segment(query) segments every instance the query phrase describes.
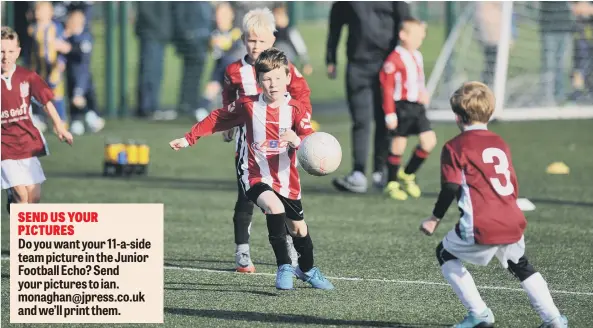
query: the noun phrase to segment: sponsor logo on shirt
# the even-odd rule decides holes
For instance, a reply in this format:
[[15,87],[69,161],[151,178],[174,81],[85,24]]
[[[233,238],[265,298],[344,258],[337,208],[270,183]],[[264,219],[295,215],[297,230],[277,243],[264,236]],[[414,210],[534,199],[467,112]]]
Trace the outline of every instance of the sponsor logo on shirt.
[[255,151],[266,154],[277,154],[283,152],[285,152],[289,144],[287,141],[279,140],[267,140],[260,142],[253,142],[250,147]]
[[27,82],[22,82],[20,85],[20,94],[21,98],[25,98],[29,96],[29,83]]

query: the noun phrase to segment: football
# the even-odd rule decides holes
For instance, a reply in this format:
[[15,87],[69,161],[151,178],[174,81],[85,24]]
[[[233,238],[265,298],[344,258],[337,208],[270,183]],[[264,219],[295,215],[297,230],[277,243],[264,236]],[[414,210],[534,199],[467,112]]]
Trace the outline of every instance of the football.
[[324,176],[333,173],[340,165],[342,157],[341,145],[335,137],[328,133],[322,132],[315,132],[304,139],[301,144],[297,152],[298,163],[306,172],[314,176]]

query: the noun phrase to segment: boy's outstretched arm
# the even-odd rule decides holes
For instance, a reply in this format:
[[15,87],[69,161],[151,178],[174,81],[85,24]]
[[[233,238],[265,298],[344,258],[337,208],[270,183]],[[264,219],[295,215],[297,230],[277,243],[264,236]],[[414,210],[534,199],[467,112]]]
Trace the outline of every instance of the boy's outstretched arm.
[[191,129],[183,138],[175,139],[169,143],[172,149],[177,150],[194,145],[199,138],[213,134],[217,132],[228,130],[244,123],[247,115],[247,113],[242,102],[232,102],[230,105],[216,110],[212,112],[203,120],[195,124]]
[[431,216],[423,221],[420,228],[422,232],[429,236],[433,234],[441,220],[445,215],[448,209],[459,193],[461,182],[461,166],[459,163],[459,157],[451,151],[449,146],[445,145],[441,154],[441,190]]
[[73,143],[73,137],[71,133],[67,130],[58,114],[57,110],[52,102],[48,101],[44,106],[44,110],[51,119],[53,123],[54,127],[54,131],[59,139],[59,141],[66,142],[70,145],[74,144]]
[[44,110],[52,121],[54,126],[54,130],[59,139],[66,142],[72,146],[73,140],[73,135],[67,130],[58,114],[57,110],[52,102],[54,96],[53,92],[49,87],[46,82],[42,80],[40,76],[35,73],[33,73],[30,79],[31,87],[31,95],[42,105]]

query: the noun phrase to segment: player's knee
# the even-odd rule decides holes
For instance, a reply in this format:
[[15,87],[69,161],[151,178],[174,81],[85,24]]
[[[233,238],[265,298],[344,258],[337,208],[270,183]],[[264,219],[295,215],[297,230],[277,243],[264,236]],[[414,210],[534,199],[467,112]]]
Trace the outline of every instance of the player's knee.
[[286,212],[285,211],[285,209],[282,203],[278,200],[277,202],[272,202],[268,204],[267,208],[266,213],[274,214],[278,214]]
[[436,256],[438,261],[441,266],[446,262],[448,261],[458,259],[454,255],[450,253],[446,250],[441,242],[436,248]]
[[13,188],[12,193],[12,203],[29,203],[29,195],[28,191],[24,188]]
[[435,147],[437,142],[436,135],[433,131],[428,131],[421,134],[419,140],[420,138],[420,148],[427,153],[430,153]]
[[264,210],[266,214],[280,214],[285,212],[284,206],[278,197],[272,192],[267,191],[262,193],[258,199],[258,203],[263,210]]
[[27,195],[28,203],[39,203],[41,198],[41,189],[39,185],[35,185],[27,188]]
[[405,137],[398,136],[394,138],[393,139],[391,145],[391,152],[394,154],[401,155],[404,153],[407,143],[407,138]]
[[303,221],[292,221],[292,223],[287,225],[289,230],[290,235],[294,237],[306,237],[308,233],[308,228],[305,222]]
[[532,275],[537,272],[529,262],[525,256],[524,256],[519,259],[518,264],[511,261],[507,261],[508,265],[508,270],[516,277],[522,282],[528,278]]

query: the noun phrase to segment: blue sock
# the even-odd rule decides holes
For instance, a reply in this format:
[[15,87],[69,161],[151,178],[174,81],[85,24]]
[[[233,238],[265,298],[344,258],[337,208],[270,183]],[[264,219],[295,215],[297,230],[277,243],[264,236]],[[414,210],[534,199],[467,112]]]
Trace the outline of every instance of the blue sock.
[[53,100],[54,106],[55,106],[60,118],[62,119],[62,121],[66,122],[67,118],[65,105],[65,101],[62,99],[55,99]]

